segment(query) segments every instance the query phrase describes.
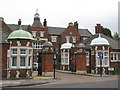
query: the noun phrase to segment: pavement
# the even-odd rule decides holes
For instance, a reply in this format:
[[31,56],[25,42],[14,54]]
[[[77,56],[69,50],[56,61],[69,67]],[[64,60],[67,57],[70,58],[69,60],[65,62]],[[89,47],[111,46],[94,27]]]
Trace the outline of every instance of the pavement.
[[[96,74],[88,73],[86,74],[80,74],[83,75],[96,77],[101,77],[101,75],[100,74]],[[76,74],[76,72],[66,71],[60,70],[56,70],[56,72],[66,73],[71,74]],[[118,75],[106,75],[102,74],[102,77],[118,77]],[[78,73],[78,75],[79,75],[79,74]]]
[[52,79],[55,77],[50,77],[46,76],[48,77],[43,76],[39,76],[38,77],[37,72],[36,70],[33,74],[32,78],[26,79],[18,79],[14,80],[16,79],[12,80],[13,79],[7,80],[0,80],[0,88],[12,87],[25,86],[36,85],[40,84],[44,84],[58,80],[56,79]]
[[[36,71],[35,73],[34,71],[33,76],[31,79],[21,79],[17,80],[19,79],[15,80],[1,80],[0,83],[0,88],[11,87],[25,86],[36,85],[41,84],[45,84],[59,80],[59,78],[53,79],[53,77],[52,77],[38,76]],[[68,71],[56,70],[56,72],[66,73],[71,74],[75,74],[75,72]],[[100,77],[100,75],[96,74],[85,74],[88,76]],[[104,77],[116,76],[115,77],[118,75],[102,75]]]

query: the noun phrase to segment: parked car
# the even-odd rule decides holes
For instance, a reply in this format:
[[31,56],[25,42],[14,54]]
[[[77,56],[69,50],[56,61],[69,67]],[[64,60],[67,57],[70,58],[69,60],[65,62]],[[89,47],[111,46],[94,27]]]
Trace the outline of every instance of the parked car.
[[38,63],[36,62],[34,62],[33,66],[33,70],[38,70]]

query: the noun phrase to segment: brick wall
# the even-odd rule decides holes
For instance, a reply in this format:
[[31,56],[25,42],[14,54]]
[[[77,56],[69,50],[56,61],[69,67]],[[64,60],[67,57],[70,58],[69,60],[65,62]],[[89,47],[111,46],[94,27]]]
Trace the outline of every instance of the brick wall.
[[86,58],[85,53],[79,53],[77,54],[76,55],[76,70],[85,71],[86,71]]

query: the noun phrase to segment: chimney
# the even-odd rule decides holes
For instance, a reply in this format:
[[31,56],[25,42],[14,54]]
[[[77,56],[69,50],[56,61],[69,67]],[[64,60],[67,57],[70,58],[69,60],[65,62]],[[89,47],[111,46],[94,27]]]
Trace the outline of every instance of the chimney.
[[95,31],[96,35],[98,33],[103,33],[103,30],[101,24],[95,24],[98,26],[95,26]]
[[4,21],[4,18],[2,17],[0,17],[0,21]]
[[69,26],[73,26],[73,23],[71,22],[70,21]]
[[21,19],[19,19],[18,24],[20,27],[21,23]]
[[47,23],[46,19],[44,19],[43,26],[46,27],[47,27]]
[[77,31],[78,29],[78,25],[77,20],[75,23],[74,21],[74,26]]

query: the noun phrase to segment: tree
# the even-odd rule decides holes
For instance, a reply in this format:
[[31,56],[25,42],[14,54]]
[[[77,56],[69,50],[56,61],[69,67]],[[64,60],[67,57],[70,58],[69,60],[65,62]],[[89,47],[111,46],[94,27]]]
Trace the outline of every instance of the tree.
[[103,28],[103,34],[104,34],[112,38],[113,38],[111,32],[111,30],[107,28]]
[[120,37],[118,33],[116,31],[113,36],[114,39],[116,40],[120,40]]

